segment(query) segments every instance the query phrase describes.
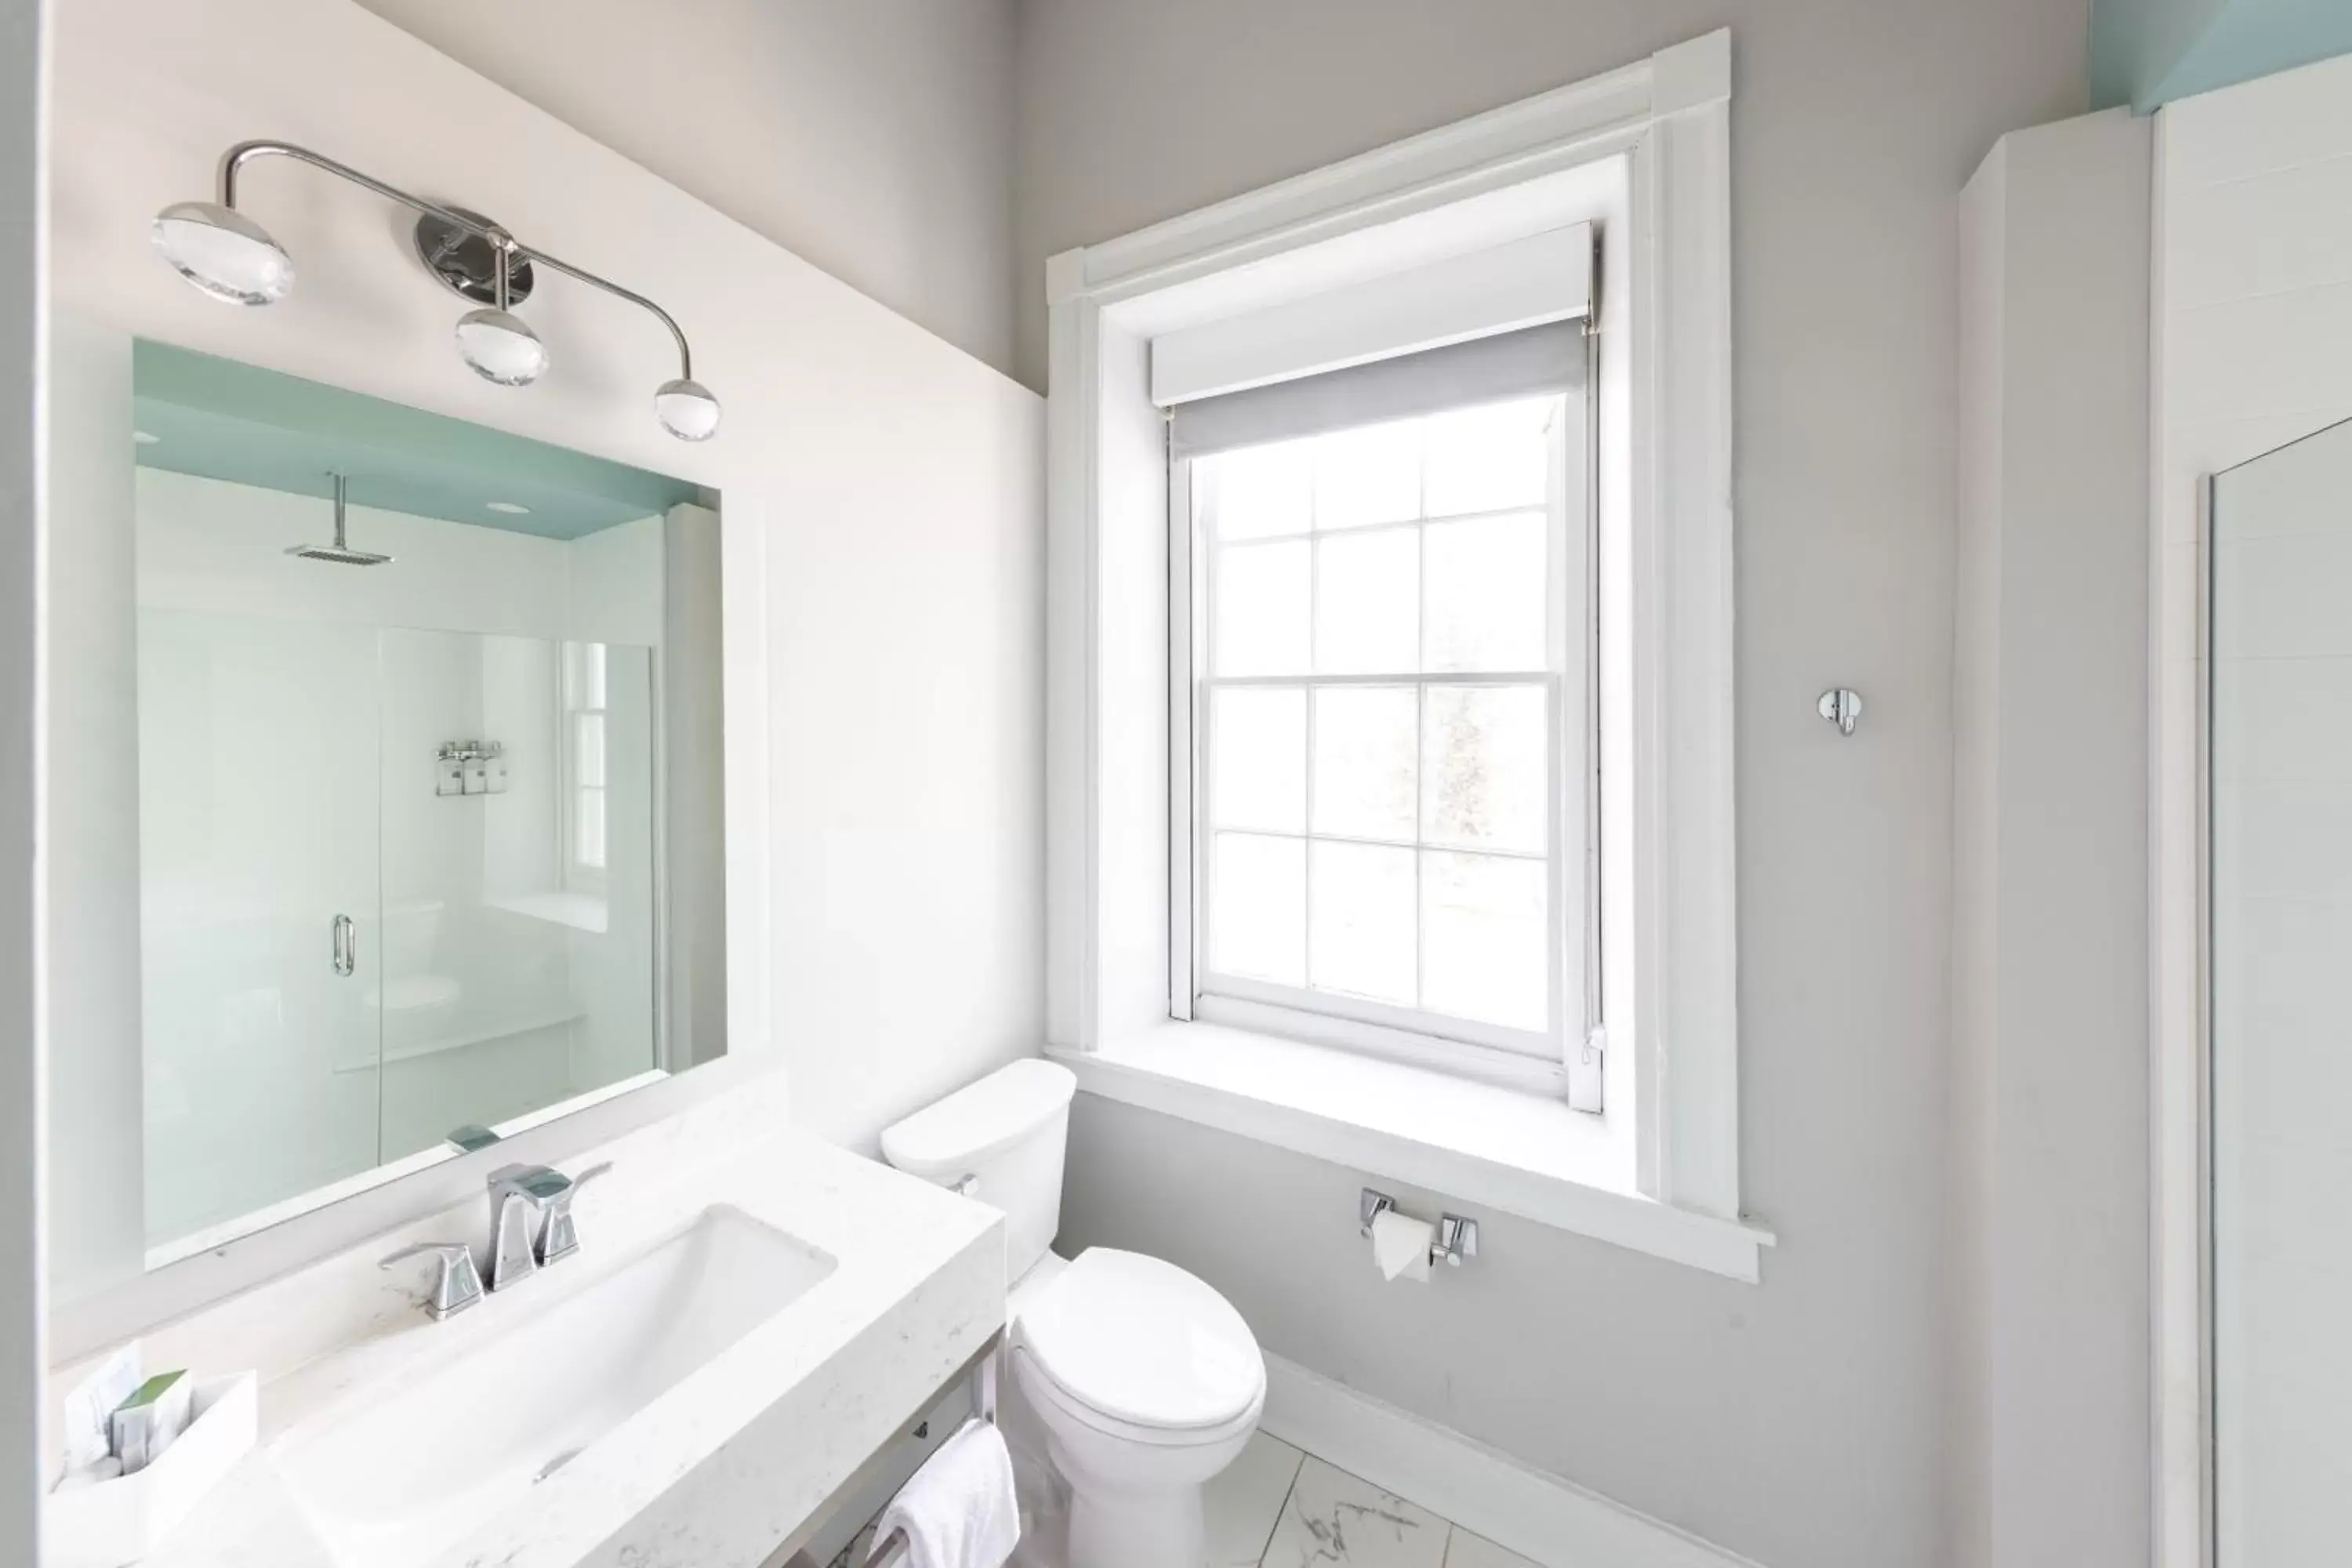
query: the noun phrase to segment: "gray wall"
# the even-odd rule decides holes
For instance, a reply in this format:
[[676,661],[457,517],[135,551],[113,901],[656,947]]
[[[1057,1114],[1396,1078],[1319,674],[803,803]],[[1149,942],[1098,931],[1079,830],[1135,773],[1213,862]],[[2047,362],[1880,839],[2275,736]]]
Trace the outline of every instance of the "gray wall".
[[[1272,1350],[1780,1568],[1933,1563],[1946,1552],[1946,1336],[1951,1323],[1949,1010],[1958,191],[1999,134],[2083,108],[2086,0],[1663,0],[1639,6],[1520,0],[1295,1],[1024,0],[1018,198],[1024,378],[1044,364],[1043,258],[1611,67],[1725,23],[1734,27],[1743,1196],[1782,1237],[1749,1288],[1500,1217],[1478,1266],[1424,1292],[1368,1284],[1352,1223],[1356,1174],[1083,1096],[1076,1119],[1065,1240],[1143,1246],[1197,1270],[1236,1300]],[[1870,704],[1860,734],[1843,741],[1811,712],[1818,691],[1853,684]]]
[[1957,1559],[1965,1563],[2122,1568],[2148,1562],[2151,1518],[2147,816],[2150,122],[2118,111],[2006,136],[1970,182],[1963,200],[1961,484],[1958,569],[1954,998],[1956,1318],[1951,1334]]
[[38,1549],[40,1304],[38,1083],[35,740],[38,467],[44,458],[37,419],[43,316],[39,257],[43,222],[41,142],[45,109],[42,5],[37,0],[0,0],[0,1563],[32,1563]]
[[1012,369],[1013,251],[1011,246],[1012,52],[1013,0],[706,0],[651,5],[630,0],[360,0],[373,11],[999,370]]

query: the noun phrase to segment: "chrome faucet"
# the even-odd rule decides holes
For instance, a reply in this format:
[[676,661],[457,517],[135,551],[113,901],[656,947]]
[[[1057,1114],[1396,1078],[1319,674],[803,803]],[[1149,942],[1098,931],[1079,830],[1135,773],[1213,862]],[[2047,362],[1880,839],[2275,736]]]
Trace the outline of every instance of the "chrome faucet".
[[530,1277],[537,1270],[539,1222],[547,1205],[569,1193],[571,1180],[551,1167],[516,1164],[491,1173],[488,1183],[492,1215],[492,1240],[486,1285],[494,1293]]
[[486,1288],[492,1292],[501,1290],[572,1255],[580,1247],[571,1206],[579,1185],[610,1170],[610,1163],[601,1163],[572,1178],[544,1165],[505,1166],[490,1173],[488,1184],[492,1214],[492,1238]]

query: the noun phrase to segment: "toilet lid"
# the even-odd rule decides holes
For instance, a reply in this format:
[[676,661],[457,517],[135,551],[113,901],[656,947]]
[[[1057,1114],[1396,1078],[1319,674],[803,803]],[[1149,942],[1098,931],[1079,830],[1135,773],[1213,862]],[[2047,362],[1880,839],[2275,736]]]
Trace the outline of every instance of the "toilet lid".
[[1257,1343],[1237,1311],[1211,1287],[1172,1264],[1143,1255],[1095,1247],[1083,1253],[1020,1319],[1020,1334],[1035,1364],[1059,1388],[1090,1409],[1134,1425],[1168,1430],[1223,1426],[1246,1412],[1264,1388],[1264,1361]]

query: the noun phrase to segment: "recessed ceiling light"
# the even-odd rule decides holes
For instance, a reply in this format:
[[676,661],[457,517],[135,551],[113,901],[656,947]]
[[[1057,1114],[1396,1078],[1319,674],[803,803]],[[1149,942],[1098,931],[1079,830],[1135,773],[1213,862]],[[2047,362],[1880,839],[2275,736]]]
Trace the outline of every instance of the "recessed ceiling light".
[[142,446],[157,444],[162,438],[152,433],[142,430],[133,430],[134,442]]
[[530,510],[529,507],[509,501],[496,500],[487,503],[487,509],[495,512],[512,515],[528,515]]

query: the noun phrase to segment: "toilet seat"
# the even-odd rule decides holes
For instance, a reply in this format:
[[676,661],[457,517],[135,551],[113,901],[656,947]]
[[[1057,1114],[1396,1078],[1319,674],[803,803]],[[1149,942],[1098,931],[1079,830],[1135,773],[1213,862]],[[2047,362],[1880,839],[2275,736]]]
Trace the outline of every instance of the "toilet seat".
[[1265,1394],[1264,1356],[1239,1313],[1210,1286],[1173,1265],[1144,1255],[1097,1247],[1085,1252],[1023,1309],[1014,1325],[1014,1358],[1039,1395],[1070,1417],[1099,1432],[1154,1447],[1204,1446],[1222,1442],[1255,1423]]
[[1166,1451],[1213,1448],[1254,1431],[1263,1412],[1263,1394],[1252,1401],[1238,1415],[1215,1427],[1171,1429],[1122,1421],[1087,1406],[1057,1385],[1025,1347],[1016,1346],[1013,1352],[1013,1374],[1032,1405],[1052,1422],[1084,1430],[1139,1448]]

